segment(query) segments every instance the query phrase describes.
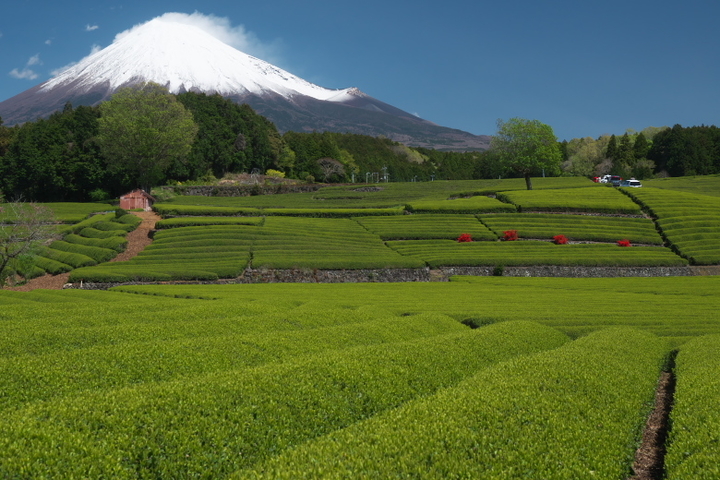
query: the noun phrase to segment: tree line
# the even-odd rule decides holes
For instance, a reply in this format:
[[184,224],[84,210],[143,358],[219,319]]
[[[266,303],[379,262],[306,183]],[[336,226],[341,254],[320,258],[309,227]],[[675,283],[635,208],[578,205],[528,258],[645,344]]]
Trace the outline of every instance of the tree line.
[[[367,180],[416,181],[486,178],[497,176],[486,152],[445,152],[422,148],[411,148],[389,139],[346,133],[316,132],[281,134],[273,123],[245,104],[240,105],[220,96],[193,92],[171,95],[156,85],[144,86],[140,102],[137,89],[122,90],[109,101],[95,107],[67,105],[49,117],[10,128],[0,124],[0,190],[6,199],[21,198],[37,201],[96,201],[115,197],[133,188],[148,188],[169,182],[206,181],[231,173],[279,171],[288,178],[319,182],[363,182]],[[159,111],[159,126],[137,119],[138,111]],[[178,118],[177,125],[168,130],[170,110]],[[175,151],[167,146],[179,143],[188,147]]]
[[[281,134],[273,123],[245,104],[240,105],[218,95],[189,92],[174,96],[158,85],[148,84],[140,88],[126,89],[98,107],[68,105],[48,118],[9,128],[0,124],[0,196],[38,201],[82,201],[111,199],[133,188],[147,188],[170,182],[205,182],[232,173],[277,171],[286,177],[315,182],[418,181],[472,179],[542,175],[578,175],[591,177],[609,173],[644,179],[657,174],[679,175],[720,173],[720,134],[717,126],[658,128],[651,127],[640,132],[628,132],[621,136],[607,135],[558,142],[550,127],[535,120],[513,119],[500,123],[489,152],[452,152],[410,147],[386,138],[334,132],[288,132]],[[524,137],[543,138],[536,151],[542,158],[536,158],[507,141]]]
[[561,143],[561,149],[563,157],[562,170],[566,174],[592,177],[613,174],[626,178],[633,177],[640,179],[650,178],[654,176],[675,176],[720,174],[720,129],[715,126],[701,126],[683,127],[679,124],[672,127],[649,127],[639,132],[630,130],[621,136],[603,135],[596,139],[589,137],[572,139]]

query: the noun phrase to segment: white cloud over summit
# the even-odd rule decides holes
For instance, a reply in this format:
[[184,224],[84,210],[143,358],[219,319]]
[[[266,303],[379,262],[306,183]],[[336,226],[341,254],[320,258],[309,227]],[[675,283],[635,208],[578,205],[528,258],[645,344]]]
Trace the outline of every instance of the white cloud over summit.
[[[279,61],[275,54],[279,49],[277,43],[269,43],[261,42],[254,33],[247,31],[243,25],[233,26],[228,18],[211,15],[207,15],[197,12],[191,14],[171,12],[152,19],[190,25],[194,26],[210,34],[219,40],[243,52],[269,62],[274,63]],[[73,62],[60,68],[55,69],[50,73],[54,77],[85,59],[87,56],[77,62]],[[144,22],[120,33],[115,36],[114,43],[128,34],[146,23]],[[93,45],[89,57],[103,48],[98,45]],[[87,24],[86,30],[90,31],[99,27]],[[36,74],[32,79],[37,78]]]
[[[219,40],[243,52],[270,62],[276,61],[274,57],[278,49],[277,43],[266,43],[259,40],[255,34],[247,30],[243,25],[233,26],[228,18],[203,14],[196,11],[191,14],[172,12],[167,13],[155,18],[164,21],[179,23],[195,26],[210,34]],[[115,37],[116,41],[145,23],[136,25],[130,29],[120,33]]]

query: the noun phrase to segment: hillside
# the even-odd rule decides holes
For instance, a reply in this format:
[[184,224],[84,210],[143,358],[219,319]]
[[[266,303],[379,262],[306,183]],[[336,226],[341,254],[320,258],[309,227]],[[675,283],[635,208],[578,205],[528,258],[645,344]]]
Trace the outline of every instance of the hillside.
[[[135,252],[138,217],[102,204],[48,204],[65,223],[65,238],[46,247],[29,273],[52,267],[81,279],[85,288],[23,292],[0,290],[0,316],[5,333],[0,340],[0,478],[127,478],[204,476],[227,479],[360,477],[385,479],[415,471],[420,478],[628,478],[652,478],[652,472],[666,470],[669,479],[712,478],[720,458],[714,445],[720,423],[718,412],[720,276],[699,275],[720,264],[717,197],[686,191],[689,184],[711,185],[718,178],[681,178],[663,187],[613,188],[578,178],[537,178],[535,191],[525,191],[523,180],[449,181],[340,185],[303,193],[223,197],[169,195],[154,207],[162,215],[150,244],[126,261]],[[126,284],[94,292],[94,281]],[[653,407],[654,398],[665,398],[665,408]]]

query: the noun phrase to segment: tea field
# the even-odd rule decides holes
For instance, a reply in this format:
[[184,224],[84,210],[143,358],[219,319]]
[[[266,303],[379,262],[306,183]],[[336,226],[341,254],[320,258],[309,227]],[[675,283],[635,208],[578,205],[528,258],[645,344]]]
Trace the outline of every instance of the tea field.
[[634,278],[604,279],[457,277],[452,282],[376,284],[129,285],[105,291],[78,290],[21,292],[0,291],[0,393],[0,478],[382,478],[409,476],[421,478],[626,478],[653,397],[656,381],[672,350],[678,349],[678,400],[668,457],[679,478],[703,478],[706,463],[717,459],[712,390],[720,331],[720,277]]
[[[71,281],[156,282],[144,285],[126,284],[102,291],[82,290],[0,292],[0,478],[238,479],[327,478],[627,479],[633,474],[633,461],[662,371],[673,370],[677,382],[663,475],[670,479],[716,479],[720,474],[720,418],[717,413],[720,360],[720,276],[573,278],[452,276],[449,282],[361,283],[217,284],[218,279],[234,280],[247,269],[302,271],[495,266],[680,267],[720,264],[717,196],[710,194],[714,180],[674,179],[661,187],[613,188],[580,179],[549,178],[535,180],[537,191],[525,192],[523,179],[327,187],[312,193],[242,197],[174,197],[156,206],[165,218],[157,224],[152,244],[128,262],[107,262],[125,247],[127,232],[137,227],[137,217],[87,206],[57,205],[58,216],[66,219],[61,238],[40,251],[34,272],[71,272]],[[208,284],[160,284],[175,280],[204,281]],[[699,181],[704,191],[687,189]]]

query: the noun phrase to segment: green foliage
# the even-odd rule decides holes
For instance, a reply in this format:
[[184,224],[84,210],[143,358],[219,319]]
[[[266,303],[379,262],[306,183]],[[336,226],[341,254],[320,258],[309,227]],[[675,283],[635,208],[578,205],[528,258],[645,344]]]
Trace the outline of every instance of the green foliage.
[[611,244],[578,244],[556,245],[551,242],[539,241],[495,242],[479,242],[461,243],[451,240],[416,240],[414,241],[387,241],[388,246],[401,254],[424,262],[431,267],[450,266],[492,266],[500,264],[507,266],[534,266],[541,265],[574,266],[613,266],[617,267],[644,266],[680,266],[687,265],[687,261],[679,257],[668,249],[661,247],[643,247],[621,248]]
[[720,459],[716,446],[719,442],[720,422],[717,406],[720,401],[720,355],[720,335],[711,335],[694,339],[681,346],[676,362],[675,374],[677,382],[671,415],[672,428],[669,434],[667,454],[665,460],[666,478],[671,480],[688,478],[711,479],[720,475]]
[[259,234],[253,242],[253,268],[314,268],[337,269],[388,268],[417,268],[423,266],[422,262],[415,259],[406,258],[385,246],[380,237],[367,231],[351,219],[324,219],[320,218],[306,219],[287,217],[268,217]]
[[214,225],[261,225],[264,221],[264,217],[183,217],[166,219],[156,222],[155,227],[158,230],[173,228]]
[[506,122],[498,119],[498,131],[491,141],[491,150],[499,162],[508,170],[514,171],[524,176],[528,190],[532,190],[531,175],[537,175],[543,172],[551,176],[559,174],[559,167],[562,159],[558,144],[557,139],[551,127],[536,120],[530,120],[519,118],[512,118]]
[[193,215],[197,216],[208,215],[225,215],[229,216],[244,215],[258,215],[261,211],[255,208],[242,207],[208,206],[196,205],[170,204],[166,204],[156,203],[153,207],[156,212],[163,216],[186,215]]
[[[44,244],[57,237],[57,230],[52,212],[48,208],[35,203],[12,202],[0,204],[0,288],[6,284],[8,278],[15,277],[17,273],[28,279],[33,270],[31,258],[42,249]],[[31,276],[38,276],[36,271]]]
[[627,238],[634,244],[644,244],[663,245],[663,238],[658,234],[652,221],[646,218],[609,217],[593,215],[565,215],[528,213],[526,214],[484,214],[479,216],[481,222],[489,227],[495,234],[496,238],[502,237],[502,232],[509,230],[517,230],[519,237],[529,239],[550,239],[557,235],[565,235],[570,241],[591,241],[614,242],[622,238]]
[[715,174],[720,173],[720,128],[714,126],[705,126],[683,127],[678,124],[671,129],[667,129],[660,132],[654,137],[652,146],[649,150],[647,156],[650,160],[654,161],[658,172],[666,172],[672,176],[699,175]]
[[109,248],[105,248],[97,246],[92,246],[79,243],[72,243],[68,241],[62,240],[53,242],[48,249],[80,254],[92,258],[95,262],[99,263],[107,261],[113,258],[117,255],[117,251]]
[[5,155],[0,155],[0,189],[9,199],[17,196],[38,201],[84,201],[90,199],[90,192],[113,185],[113,179],[108,175],[100,158],[98,146],[91,140],[98,134],[98,119],[99,113],[97,108],[81,106],[75,109],[68,104],[63,110],[55,113],[48,118],[26,123],[11,130],[12,134],[8,144],[1,145],[9,139],[0,140],[0,148],[6,149]]
[[626,193],[637,201],[653,215],[657,217],[657,224],[663,236],[668,240],[675,251],[695,264],[720,264],[720,205],[720,198],[710,196],[650,187],[644,187],[640,189],[624,189]]
[[201,93],[187,92],[177,96],[179,102],[189,110],[198,126],[197,138],[193,144],[187,163],[176,162],[171,166],[170,177],[181,180],[199,178],[209,170],[218,178],[229,172],[249,172],[256,168],[263,172],[270,168],[284,169],[292,166],[292,162],[283,142],[274,124],[256,113],[247,104],[239,105],[218,95],[208,95]]
[[[567,337],[540,326],[515,327],[510,324],[459,333],[338,350],[252,368],[227,368],[176,381],[149,383],[133,387],[84,392],[82,406],[71,395],[7,411],[0,424],[4,477],[21,470],[34,476],[70,477],[96,475],[126,478],[141,476],[177,477],[202,475],[215,478],[226,476],[236,469],[246,467],[284,449],[343,427],[412,399],[453,385],[479,369],[525,353],[553,348],[567,341]],[[88,453],[70,462],[64,461],[79,447]],[[46,443],[52,438],[53,449]]]
[[408,204],[408,209],[413,212],[427,212],[436,213],[441,212],[449,214],[477,213],[488,212],[512,212],[516,211],[515,206],[504,203],[494,198],[490,198],[486,196],[472,196],[468,198],[459,198],[448,200],[424,201],[414,201]]
[[123,183],[126,188],[141,187],[148,191],[164,180],[166,171],[173,162],[181,161],[188,156],[197,132],[197,127],[193,121],[191,113],[161,86],[150,83],[137,88],[120,89],[110,100],[100,105],[101,116],[98,120],[98,133],[96,139],[110,172],[120,176],[124,179]]
[[681,191],[689,193],[713,196],[717,197],[720,196],[720,174],[714,175],[695,176],[677,177],[669,177],[653,179],[643,182],[645,186],[657,188]]
[[78,268],[95,265],[98,263],[93,258],[81,253],[73,252],[52,248],[44,248],[39,251],[39,256],[47,258],[51,260],[69,265],[74,268]]
[[427,214],[423,215],[406,215],[394,217],[359,217],[354,219],[369,231],[379,236],[384,240],[433,239],[456,239],[463,233],[469,233],[474,240],[495,240],[496,236],[473,216],[467,215],[440,215]]
[[648,402],[652,401],[656,380],[667,352],[667,344],[650,334],[630,329],[609,329],[566,344],[558,349],[518,358],[486,369],[456,386],[415,401],[282,453],[266,462],[237,473],[233,478],[399,478],[417,476],[435,478],[624,478],[631,466],[640,429],[644,425]]
[[642,213],[639,206],[630,199],[616,190],[596,183],[594,186],[582,188],[535,191],[508,191],[499,193],[498,198],[517,206],[518,210],[524,212],[540,211],[573,212],[593,212],[611,214],[631,214],[638,215]]

